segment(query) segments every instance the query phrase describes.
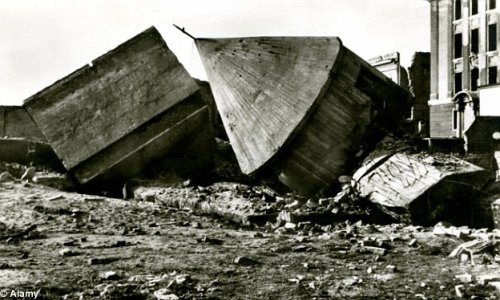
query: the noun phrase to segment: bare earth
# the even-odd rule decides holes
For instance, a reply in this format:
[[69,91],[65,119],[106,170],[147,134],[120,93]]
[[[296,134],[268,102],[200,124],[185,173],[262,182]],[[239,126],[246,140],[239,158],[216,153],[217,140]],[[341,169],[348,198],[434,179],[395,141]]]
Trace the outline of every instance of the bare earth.
[[[455,275],[466,274],[475,275],[494,272],[498,266],[495,262],[473,264],[448,257],[453,248],[464,241],[455,237],[434,235],[431,228],[397,225],[377,225],[344,223],[305,233],[274,231],[268,227],[248,228],[211,216],[196,216],[189,212],[167,207],[161,201],[147,202],[136,200],[123,200],[64,192],[32,183],[11,181],[0,183],[0,288],[5,291],[40,291],[38,299],[318,299],[451,299],[461,296],[467,299],[496,299],[495,291],[491,286],[479,284],[476,280],[464,283]],[[387,249],[387,253],[371,253],[359,245],[377,243]],[[189,197],[189,188],[178,188],[172,197]]]

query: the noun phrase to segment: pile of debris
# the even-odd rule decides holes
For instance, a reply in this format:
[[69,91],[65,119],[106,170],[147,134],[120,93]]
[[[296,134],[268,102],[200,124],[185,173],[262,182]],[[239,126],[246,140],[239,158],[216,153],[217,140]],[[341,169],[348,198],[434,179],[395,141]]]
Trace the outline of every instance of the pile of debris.
[[[337,37],[260,37],[195,40],[211,84],[195,81],[178,61],[156,29],[152,27],[26,100],[24,107],[64,167],[67,177],[73,179],[79,190],[106,193],[103,187],[114,186],[113,194],[129,198],[133,195],[146,201],[161,201],[166,205],[197,212],[224,215],[238,222],[261,224],[271,221],[273,227],[287,230],[304,229],[310,221],[321,225],[360,220],[384,223],[399,221],[429,226],[440,220],[471,224],[471,216],[466,214],[488,179],[483,169],[452,156],[420,153],[390,133],[399,133],[410,111],[411,99],[409,92],[397,85],[351,51]],[[241,182],[236,184],[211,184],[220,180]],[[264,182],[267,188],[247,186],[257,182]],[[219,119],[224,124],[225,134],[219,135]],[[179,197],[180,190],[175,185],[190,197]],[[137,177],[151,182],[131,180]],[[221,140],[226,135],[230,141]]]

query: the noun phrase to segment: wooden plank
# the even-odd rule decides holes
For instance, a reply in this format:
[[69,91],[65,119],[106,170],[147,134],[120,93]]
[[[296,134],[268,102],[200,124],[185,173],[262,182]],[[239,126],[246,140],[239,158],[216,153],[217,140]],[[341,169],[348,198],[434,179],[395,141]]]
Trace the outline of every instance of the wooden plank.
[[132,132],[150,120],[196,92],[199,88],[167,46],[156,29],[152,27],[87,65],[26,100],[24,105],[27,109],[67,169],[73,168]]

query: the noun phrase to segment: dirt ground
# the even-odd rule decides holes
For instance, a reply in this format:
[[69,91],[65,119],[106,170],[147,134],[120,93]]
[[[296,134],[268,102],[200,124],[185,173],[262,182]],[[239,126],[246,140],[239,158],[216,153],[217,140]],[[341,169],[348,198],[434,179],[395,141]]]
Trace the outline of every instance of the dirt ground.
[[[495,288],[477,281],[481,274],[496,274],[499,265],[493,261],[474,264],[447,256],[458,244],[465,242],[462,238],[432,234],[433,229],[399,224],[377,225],[344,222],[330,226],[323,226],[311,231],[275,230],[268,226],[242,226],[214,216],[196,216],[189,211],[168,207],[161,201],[125,200],[64,192],[41,185],[16,180],[0,183],[0,297],[15,298],[22,292],[39,291],[37,299],[385,299],[496,299]],[[170,197],[189,197],[190,188],[178,188]],[[473,230],[467,238],[477,234],[484,234],[484,230]],[[30,294],[24,293],[25,298],[35,298]]]

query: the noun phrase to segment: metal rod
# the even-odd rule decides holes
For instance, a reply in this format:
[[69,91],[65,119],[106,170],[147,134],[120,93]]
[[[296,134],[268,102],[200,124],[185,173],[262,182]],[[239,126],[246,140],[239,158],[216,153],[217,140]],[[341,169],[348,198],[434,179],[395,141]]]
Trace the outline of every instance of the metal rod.
[[172,25],[183,33],[188,36],[194,40],[196,40],[196,38],[187,32],[185,30],[183,26],[182,28],[174,24]]

